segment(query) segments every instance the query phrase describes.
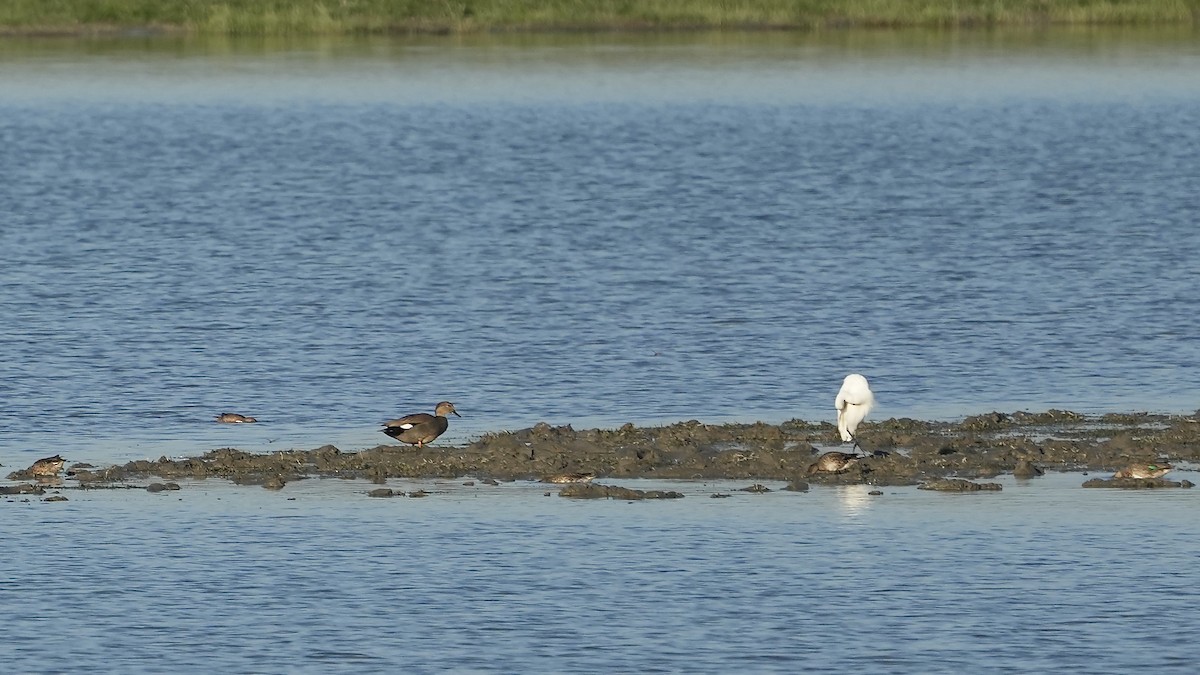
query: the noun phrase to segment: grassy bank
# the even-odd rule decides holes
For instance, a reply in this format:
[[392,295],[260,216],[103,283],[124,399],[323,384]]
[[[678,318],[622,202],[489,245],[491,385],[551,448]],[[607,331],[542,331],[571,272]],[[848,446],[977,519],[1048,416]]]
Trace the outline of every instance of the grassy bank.
[[86,33],[139,29],[174,30],[208,34],[253,35],[409,32],[460,33],[495,31],[681,29],[718,28],[813,29],[855,26],[988,26],[1038,24],[1195,24],[1200,18],[1200,0],[52,0],[4,0],[0,5],[0,31],[11,33]]

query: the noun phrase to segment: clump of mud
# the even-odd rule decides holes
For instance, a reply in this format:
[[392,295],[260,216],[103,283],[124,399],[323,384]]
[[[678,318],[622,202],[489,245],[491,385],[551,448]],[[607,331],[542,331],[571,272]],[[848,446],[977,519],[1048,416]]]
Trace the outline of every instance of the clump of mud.
[[683,494],[673,491],[651,490],[639,490],[613,485],[603,485],[591,483],[576,483],[563,488],[559,492],[560,497],[580,499],[646,500],[651,499],[669,499],[684,498]]
[[1090,488],[1111,488],[1134,489],[1175,488],[1190,488],[1195,485],[1189,480],[1175,481],[1162,478],[1095,478],[1084,482],[1081,487]]
[[763,494],[771,492],[771,489],[761,484],[755,483],[755,484],[742,488],[738,489],[738,491],[751,493],[754,494]]
[[158,493],[168,491],[176,491],[181,489],[181,486],[177,483],[172,482],[164,483],[155,482],[150,484],[146,487],[147,492]]
[[0,495],[8,495],[25,494],[40,495],[45,494],[45,488],[41,486],[30,483],[22,483],[10,486],[0,486]]
[[946,492],[1002,491],[1002,486],[997,483],[978,483],[962,479],[938,479],[919,485],[917,489]]
[[[564,475],[593,475],[609,480],[626,478],[783,480],[802,490],[811,484],[917,485],[944,478],[978,480],[1015,472],[1031,478],[1043,471],[1107,471],[1136,462],[1187,462],[1200,460],[1200,417],[1132,413],[1091,417],[1068,411],[1053,410],[1045,412],[986,413],[956,423],[895,419],[861,425],[857,436],[866,452],[843,473],[806,476],[806,470],[821,453],[834,449],[849,452],[833,424],[793,420],[779,424],[707,424],[693,420],[665,426],[577,430],[543,423],[518,431],[489,433],[464,446],[380,446],[352,454],[331,446],[258,455],[227,447],[194,458],[145,460],[102,469],[78,464],[67,473],[85,487],[156,476],[166,481],[215,477],[277,490],[293,481],[315,476],[370,480],[380,484],[392,478],[456,478],[470,475],[485,483],[497,480],[552,480]],[[581,483],[567,486],[584,494],[589,485]]]

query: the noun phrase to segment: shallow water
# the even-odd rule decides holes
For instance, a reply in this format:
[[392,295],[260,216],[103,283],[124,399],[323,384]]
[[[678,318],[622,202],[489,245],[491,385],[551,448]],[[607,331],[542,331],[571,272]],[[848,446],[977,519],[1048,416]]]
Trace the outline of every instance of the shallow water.
[[0,655],[12,672],[63,672],[85,665],[97,672],[171,672],[222,669],[233,672],[393,672],[397,669],[526,672],[670,671],[877,672],[1109,672],[1194,670],[1197,525],[1193,490],[1111,491],[1078,488],[1085,476],[1062,473],[1024,482],[1002,477],[1002,493],[954,495],[891,487],[871,497],[866,486],[782,492],[755,495],[735,491],[746,484],[626,481],[633,488],[670,487],[688,495],[680,500],[653,502],[576,501],[542,495],[550,486],[511,482],[498,486],[392,482],[394,489],[426,488],[429,498],[368,499],[366,483],[316,479],[289,484],[281,493],[212,482],[186,482],[179,492],[150,494],[142,490],[65,491],[66,503],[1,501],[0,595],[7,622]]
[[[376,423],[450,398],[462,412],[443,443],[542,421],[579,426],[657,422],[829,419],[832,396],[847,371],[868,373],[881,401],[875,417],[952,417],[997,409],[1193,411],[1200,396],[1195,379],[1199,231],[1195,229],[1200,51],[1185,32],[1089,31],[1050,32],[488,38],[472,41],[5,41],[0,52],[0,156],[3,272],[0,400],[6,420],[4,455],[29,459],[54,451],[93,462],[193,453],[228,444],[258,450],[334,443],[350,451],[384,442]],[[211,416],[229,410],[259,416],[258,428],[218,428]]]

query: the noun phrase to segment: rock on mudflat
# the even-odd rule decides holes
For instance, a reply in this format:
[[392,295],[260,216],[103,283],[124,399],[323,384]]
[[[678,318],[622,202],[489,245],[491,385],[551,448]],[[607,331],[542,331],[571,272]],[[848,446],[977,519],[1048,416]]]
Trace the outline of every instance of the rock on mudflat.
[[368,496],[374,498],[388,498],[396,496],[403,496],[404,492],[396,492],[389,488],[377,488],[379,489],[374,489],[368,492]]
[[146,488],[147,492],[156,493],[166,491],[174,491],[179,490],[182,488],[175,482],[161,483],[155,482],[148,485]]
[[917,489],[950,492],[996,491],[1002,490],[1002,486],[997,483],[976,483],[962,479],[939,479],[919,485]]
[[1016,465],[1013,471],[1014,478],[1028,479],[1044,475],[1044,470],[1026,459],[1022,459],[1017,461]]
[[737,491],[750,492],[748,493],[761,494],[771,492],[771,489],[761,484],[756,483],[744,488],[741,488]]
[[606,499],[629,500],[662,499],[672,499],[685,497],[681,493],[673,491],[650,490],[646,491],[632,489],[619,486],[602,485],[590,483],[577,483],[568,485],[559,491],[559,497],[582,499]]
[[6,495],[19,494],[29,494],[40,495],[45,493],[44,487],[28,483],[20,483],[12,486],[4,486],[0,487],[0,494]]
[[1171,488],[1190,488],[1195,485],[1189,480],[1173,481],[1160,478],[1094,478],[1083,483],[1081,487],[1090,488],[1113,488],[1136,489]]

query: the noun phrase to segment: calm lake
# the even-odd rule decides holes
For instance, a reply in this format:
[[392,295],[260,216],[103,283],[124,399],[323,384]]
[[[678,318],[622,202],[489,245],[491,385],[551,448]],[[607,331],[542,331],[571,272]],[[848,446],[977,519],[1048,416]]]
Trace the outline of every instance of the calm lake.
[[217,481],[185,482],[179,492],[150,494],[143,490],[67,491],[68,503],[0,503],[0,604],[6,620],[0,655],[10,672],[223,672],[246,673],[446,671],[483,672],[789,672],[1030,673],[1056,669],[1083,673],[1194,672],[1200,526],[1194,490],[1113,491],[1080,488],[1079,474],[1054,474],[1025,483],[1006,478],[1003,493],[951,495],[895,487],[870,497],[867,487],[816,487],[810,493],[772,492],[761,496],[733,491],[745,484],[623,481],[634,488],[670,487],[686,497],[664,502],[581,502],[544,495],[547,486],[533,483],[464,486],[458,481],[418,484],[433,493],[424,499],[364,497],[369,484],[335,480],[299,481],[276,493]]
[[[871,417],[955,418],[997,409],[1191,412],[1200,407],[1200,263],[1200,41],[1193,30],[1092,29],[1023,31],[766,33],[313,40],[0,39],[0,474],[49,454],[100,464],[234,447],[255,451],[334,445],[351,452],[386,442],[378,422],[452,399],[461,413],[438,445],[543,421],[580,427],[677,422],[828,420],[843,375],[866,373],[881,403]],[[203,481],[172,493],[67,490],[68,503],[0,501],[0,607],[7,618],[0,658],[14,672],[108,672],[645,671],[1072,672],[1193,671],[1198,521],[1194,491],[1121,493],[1079,489],[1083,476],[1060,474],[979,496],[843,489],[707,498],[743,485],[685,485],[686,498],[668,503],[571,503],[531,483],[469,488],[450,481],[425,499],[366,499],[367,484],[311,479],[276,492]],[[225,410],[258,416],[260,425],[225,426],[211,420]]]

